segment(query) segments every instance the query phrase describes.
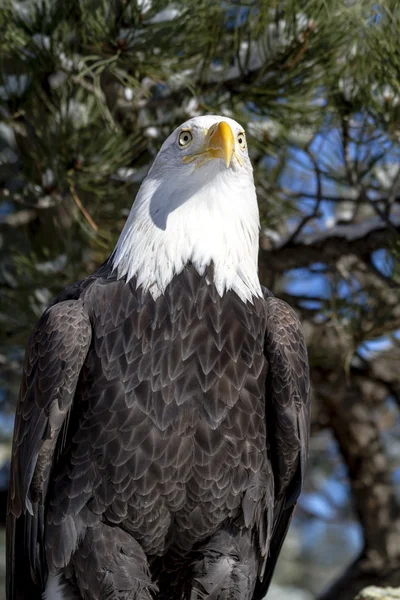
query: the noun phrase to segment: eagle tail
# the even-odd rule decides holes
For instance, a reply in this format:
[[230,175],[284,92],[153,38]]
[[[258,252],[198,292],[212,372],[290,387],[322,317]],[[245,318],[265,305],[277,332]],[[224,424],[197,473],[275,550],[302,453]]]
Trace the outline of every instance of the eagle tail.
[[280,552],[288,530],[295,506],[295,504],[281,511],[275,525],[269,551],[269,553],[262,580],[259,580],[256,585],[252,600],[262,600],[265,596],[269,588]]

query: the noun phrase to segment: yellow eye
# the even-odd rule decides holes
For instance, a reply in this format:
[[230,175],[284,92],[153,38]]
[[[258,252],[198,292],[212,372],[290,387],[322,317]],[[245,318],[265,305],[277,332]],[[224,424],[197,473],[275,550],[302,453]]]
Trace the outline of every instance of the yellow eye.
[[246,147],[246,141],[245,134],[244,132],[240,132],[238,135],[237,140],[239,146],[243,151]]
[[179,135],[178,142],[181,147],[187,146],[188,144],[192,141],[193,137],[192,133],[188,130],[182,130]]

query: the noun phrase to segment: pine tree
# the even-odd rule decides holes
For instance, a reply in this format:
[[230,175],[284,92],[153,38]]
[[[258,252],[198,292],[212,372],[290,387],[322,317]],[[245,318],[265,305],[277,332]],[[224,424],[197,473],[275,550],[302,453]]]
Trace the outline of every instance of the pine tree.
[[262,220],[260,266],[262,282],[300,311],[309,341],[315,401],[314,431],[332,428],[349,472],[354,508],[365,533],[362,557],[323,598],[351,599],[363,584],[380,582],[400,585],[400,517],[380,429],[388,395],[400,403],[399,348],[400,311],[399,304],[400,92],[400,9],[397,0],[374,2],[367,0],[179,0],[170,4],[164,0],[3,0],[0,10],[0,227],[1,373],[7,411],[15,401],[23,349],[32,326],[51,299],[69,282],[86,276],[110,255],[140,184],[165,137],[186,118],[210,112],[234,117],[246,127],[255,174]]

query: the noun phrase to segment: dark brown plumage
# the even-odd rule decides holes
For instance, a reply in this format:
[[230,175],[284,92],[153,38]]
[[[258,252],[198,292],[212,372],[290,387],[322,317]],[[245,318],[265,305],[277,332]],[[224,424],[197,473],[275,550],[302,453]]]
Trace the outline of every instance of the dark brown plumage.
[[157,300],[136,290],[135,280],[118,280],[108,263],[92,276],[64,291],[41,318],[28,345],[15,425],[7,532],[7,599],[16,600],[41,598],[49,573],[60,572],[64,597],[87,600],[202,599],[261,599],[265,594],[301,487],[307,451],[309,424],[309,380],[306,350],[298,319],[292,309],[269,293],[246,304],[232,290],[219,297],[212,280],[211,268],[202,277],[189,264]]

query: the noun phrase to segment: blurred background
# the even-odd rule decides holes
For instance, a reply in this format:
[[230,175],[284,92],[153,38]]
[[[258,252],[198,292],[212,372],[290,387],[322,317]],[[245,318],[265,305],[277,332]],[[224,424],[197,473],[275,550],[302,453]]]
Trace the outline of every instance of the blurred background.
[[[350,600],[365,584],[400,585],[400,306],[399,302],[400,164],[400,9],[398,0],[270,0],[266,1],[192,0],[1,0],[0,13],[0,521],[4,523],[10,442],[24,350],[31,328],[49,302],[64,286],[91,273],[111,252],[139,186],[162,142],[176,126],[190,117],[211,112],[233,117],[245,126],[255,174],[262,221],[260,261],[261,282],[297,309],[303,321],[310,352],[313,389],[312,439],[307,481],[268,596],[272,600]],[[0,570],[4,577],[4,533],[1,528]]]

